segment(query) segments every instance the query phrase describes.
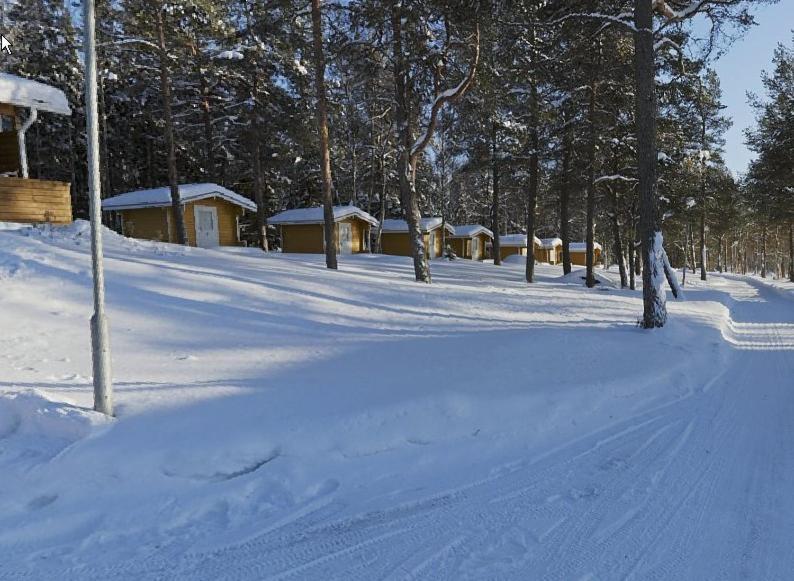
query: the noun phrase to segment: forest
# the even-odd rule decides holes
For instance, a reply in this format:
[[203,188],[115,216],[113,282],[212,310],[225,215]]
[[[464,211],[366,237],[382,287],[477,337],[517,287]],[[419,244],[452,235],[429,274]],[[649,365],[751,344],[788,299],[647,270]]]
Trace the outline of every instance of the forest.
[[[97,19],[102,197],[142,188],[211,181],[243,193],[258,204],[251,240],[266,249],[278,247],[277,230],[267,227],[267,217],[285,209],[334,204],[355,204],[379,219],[405,217],[412,227],[420,216],[439,216],[453,224],[482,224],[503,235],[518,232],[544,237],[603,244],[606,265],[619,269],[622,286],[634,289],[644,272],[645,326],[663,326],[662,270],[676,293],[678,277],[705,276],[712,270],[794,277],[794,51],[781,44],[764,79],[766,95],[750,95],[758,121],[745,137],[756,158],[745,175],[735,175],[723,164],[724,134],[731,124],[721,101],[720,80],[710,64],[753,23],[753,8],[763,1],[715,0],[606,1],[602,0],[358,0],[308,3],[291,0],[123,0],[97,2]],[[61,87],[74,105],[71,118],[44,117],[28,137],[31,176],[70,181],[76,217],[88,216],[80,17],[60,0],[21,0],[4,6],[3,17],[16,50],[4,60],[5,71]],[[415,253],[416,280],[431,281],[428,263]],[[527,256],[526,281],[533,282],[533,256]],[[594,284],[592,263],[587,265],[587,284]],[[564,249],[566,273],[571,261]]]

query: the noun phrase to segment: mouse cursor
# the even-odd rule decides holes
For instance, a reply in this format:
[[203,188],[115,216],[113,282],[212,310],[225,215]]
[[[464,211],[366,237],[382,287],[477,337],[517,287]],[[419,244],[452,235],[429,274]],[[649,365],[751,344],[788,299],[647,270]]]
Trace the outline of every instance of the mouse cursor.
[[11,44],[9,40],[3,35],[0,35],[0,52],[5,52],[10,55],[11,53]]

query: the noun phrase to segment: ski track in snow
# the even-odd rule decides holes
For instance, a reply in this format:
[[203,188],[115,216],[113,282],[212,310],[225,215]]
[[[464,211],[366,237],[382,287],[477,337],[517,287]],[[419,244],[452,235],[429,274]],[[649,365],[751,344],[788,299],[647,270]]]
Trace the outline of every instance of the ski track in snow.
[[[34,568],[7,561],[0,563],[0,579],[180,579],[191,580],[318,579],[370,580],[379,579],[541,579],[548,580],[595,579],[790,579],[794,566],[794,362],[794,301],[757,281],[715,276],[708,300],[721,300],[729,308],[732,322],[723,332],[728,349],[725,361],[715,361],[712,376],[690,392],[573,439],[536,458],[520,458],[453,488],[364,512],[330,495],[307,501],[276,522],[265,522],[244,539],[216,542],[216,548],[191,547],[189,540],[175,538],[141,556],[118,559],[113,565],[79,564],[54,557]],[[698,310],[689,302],[679,307]],[[670,317],[678,317],[676,304]]]

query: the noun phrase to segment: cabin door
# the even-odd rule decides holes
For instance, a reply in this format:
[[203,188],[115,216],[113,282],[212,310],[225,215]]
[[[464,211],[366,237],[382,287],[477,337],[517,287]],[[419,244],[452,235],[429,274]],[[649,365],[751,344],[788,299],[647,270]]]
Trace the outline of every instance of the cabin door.
[[474,237],[471,241],[471,258],[474,260],[480,260],[480,241],[478,237]]
[[338,226],[338,230],[340,249],[340,254],[353,254],[353,245],[352,228],[350,223],[341,222]]
[[437,257],[436,250],[436,232],[432,231],[429,235],[429,246],[428,255],[430,259]]
[[194,209],[196,240],[197,247],[207,248],[219,246],[219,232],[217,211],[214,207],[195,205]]

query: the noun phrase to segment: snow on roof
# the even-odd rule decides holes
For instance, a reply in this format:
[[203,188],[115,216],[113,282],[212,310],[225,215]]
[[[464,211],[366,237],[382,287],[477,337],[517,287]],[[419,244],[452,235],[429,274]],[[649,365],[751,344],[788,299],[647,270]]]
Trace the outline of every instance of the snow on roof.
[[[287,210],[276,215],[268,219],[268,223],[285,225],[292,224],[316,224],[324,222],[324,212],[323,207],[314,207],[310,208],[304,208]],[[369,223],[374,226],[378,226],[378,221],[368,213],[355,206],[333,206],[333,213],[335,222],[351,217],[356,217]]]
[[[408,227],[406,220],[394,219],[388,219],[383,222],[382,232],[387,233],[393,233],[408,232]],[[422,218],[420,222],[420,229],[424,234],[439,227],[440,227],[443,221],[441,217],[432,217],[428,218]],[[446,222],[445,226],[447,231],[454,235],[456,232],[455,228],[450,224]]]
[[472,224],[470,225],[464,225],[454,226],[454,238],[471,238],[480,234],[484,234],[493,239],[493,235],[492,231],[479,224]]
[[562,240],[559,238],[542,238],[541,241],[541,247],[544,249],[552,249],[562,244]]
[[[102,201],[102,210],[119,210],[149,207],[162,207],[171,205],[170,187],[161,187],[152,189],[129,192],[108,198]],[[184,203],[215,197],[220,198],[251,211],[256,211],[256,204],[250,200],[222,186],[211,183],[203,183],[201,184],[187,184],[179,185],[180,201]]]
[[60,89],[35,81],[4,73],[0,73],[0,102],[16,106],[65,115],[70,115],[71,111],[68,101],[64,93]]
[[[577,242],[575,243],[569,243],[569,252],[586,252],[586,242]],[[594,242],[594,248],[598,250],[602,250],[602,246],[598,242]]]
[[[499,240],[500,246],[509,247],[527,247],[527,234],[516,234],[500,235]],[[534,236],[533,240],[535,246],[541,246],[541,240]]]

